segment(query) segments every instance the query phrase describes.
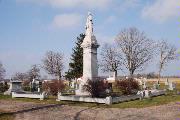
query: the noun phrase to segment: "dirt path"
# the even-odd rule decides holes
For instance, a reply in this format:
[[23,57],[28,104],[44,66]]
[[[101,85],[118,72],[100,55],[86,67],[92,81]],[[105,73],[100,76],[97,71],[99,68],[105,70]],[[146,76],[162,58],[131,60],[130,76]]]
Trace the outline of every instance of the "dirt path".
[[13,112],[25,110],[30,109],[36,107],[44,106],[46,104],[39,103],[29,102],[25,102],[10,100],[0,100],[0,110],[6,111],[9,112]]
[[[0,101],[0,109],[4,108],[2,109],[8,110],[13,108],[20,111],[22,111],[15,114],[15,120],[177,120],[175,119],[180,120],[178,117],[180,118],[180,104],[175,103],[171,103],[166,105],[157,106],[145,108],[139,108],[141,109],[133,108],[122,109],[112,108],[95,108],[81,107],[73,106],[61,105],[63,106],[58,105],[54,106],[52,105],[46,108],[47,104],[46,106],[41,104],[22,102],[16,102],[12,101],[8,103],[10,101]],[[35,109],[30,110],[32,109],[31,108],[37,108]]]
[[171,103],[171,104],[154,107],[144,108],[139,109],[133,108],[124,109],[108,108],[89,108],[85,107],[67,106],[62,106],[45,109],[35,111],[19,114],[16,115],[16,119],[14,120],[176,120],[180,114],[180,106],[174,103]]

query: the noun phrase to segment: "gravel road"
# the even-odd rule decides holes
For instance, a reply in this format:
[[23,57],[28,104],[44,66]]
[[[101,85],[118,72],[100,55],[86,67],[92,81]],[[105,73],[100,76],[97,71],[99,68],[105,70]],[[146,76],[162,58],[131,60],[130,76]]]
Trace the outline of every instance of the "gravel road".
[[[180,120],[180,109],[180,104],[174,103],[163,105],[144,108],[138,108],[140,109],[134,108],[121,109],[115,108],[90,108],[86,107],[68,106],[67,105],[57,106],[46,108],[46,107],[41,109],[29,111],[27,112],[17,113],[15,116],[15,120]],[[28,108],[38,106],[36,107],[43,106],[44,105],[39,104],[23,102],[15,102],[14,104],[12,100],[11,103],[6,103],[8,101],[0,101],[0,109],[4,108],[4,109],[8,110],[13,108],[20,109],[21,109]],[[7,104],[2,103],[4,102]]]
[[29,112],[27,113],[17,114],[15,120],[176,120],[180,114],[180,105],[174,104],[176,103],[171,103],[171,104],[159,106],[150,107],[146,108],[139,108],[141,109],[133,108],[124,109],[110,108],[89,108],[85,107],[69,106],[62,106],[45,109]]

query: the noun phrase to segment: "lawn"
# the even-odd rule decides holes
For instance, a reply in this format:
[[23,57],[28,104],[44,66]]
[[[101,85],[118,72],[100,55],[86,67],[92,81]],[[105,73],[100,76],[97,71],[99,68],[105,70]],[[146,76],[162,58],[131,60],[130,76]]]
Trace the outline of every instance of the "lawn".
[[125,102],[122,103],[118,103],[110,105],[101,104],[91,103],[76,102],[66,101],[56,101],[56,97],[49,96],[51,97],[42,101],[41,101],[37,99],[21,98],[13,98],[13,99],[9,96],[0,94],[0,100],[13,100],[27,102],[32,102],[46,104],[56,104],[69,105],[76,106],[93,107],[97,107],[114,108],[140,108],[154,106],[166,104],[172,102],[180,102],[180,95],[173,94],[175,93],[173,92],[168,92],[168,94],[163,96],[154,97],[149,99],[138,100]]
[[12,114],[5,114],[1,115],[0,113],[0,120],[13,120],[14,119],[14,115]]
[[172,102],[176,102],[180,101],[180,95],[167,95],[163,96],[153,97],[152,99],[148,99],[138,100],[126,102],[116,104],[112,104],[111,106],[108,107],[119,108],[142,108],[146,107],[155,106],[166,104]]
[[[27,102],[31,102],[45,104],[58,104],[63,105],[76,106],[87,107],[104,108],[122,108],[120,109],[129,108],[141,108],[155,106],[166,104],[173,102],[175,102],[180,103],[180,95],[177,94],[177,91],[180,91],[180,86],[178,83],[177,88],[177,90],[171,91],[167,91],[167,94],[162,96],[155,97],[147,99],[131,101],[109,105],[93,103],[74,102],[70,101],[56,101],[57,97],[55,96],[51,96],[47,99],[41,101],[38,99],[20,98],[11,98],[11,96],[0,94],[0,100],[17,101]],[[0,109],[0,120],[13,120],[14,118],[14,114],[6,111],[1,110],[1,107]],[[163,89],[167,88],[166,87],[162,82],[160,88]],[[153,82],[149,82],[148,85],[150,87],[154,86],[153,85]]]
[[[65,101],[59,101],[61,102],[56,101],[56,97],[50,96],[49,99],[44,99],[46,100],[41,101],[37,99],[19,98],[13,98],[12,100],[11,96],[5,95],[0,94],[0,100],[8,100],[28,102],[32,102],[46,104],[57,104],[73,106],[89,107],[100,108],[122,108],[120,109],[129,108],[142,108],[146,107],[155,106],[166,104],[173,102],[179,102],[180,104],[180,95],[175,94],[175,91],[168,91],[166,95],[162,96],[155,97],[148,99],[138,100],[126,102],[120,103],[109,105],[102,104],[90,103],[77,102]],[[10,113],[6,111],[4,111],[0,109],[0,120],[13,120],[14,118],[14,114]]]
[[[0,109],[0,120],[13,120],[14,119],[14,115],[10,113],[7,113],[7,111],[4,111]],[[1,97],[2,97],[2,96],[1,95]],[[6,95],[6,97],[7,97],[7,96]]]

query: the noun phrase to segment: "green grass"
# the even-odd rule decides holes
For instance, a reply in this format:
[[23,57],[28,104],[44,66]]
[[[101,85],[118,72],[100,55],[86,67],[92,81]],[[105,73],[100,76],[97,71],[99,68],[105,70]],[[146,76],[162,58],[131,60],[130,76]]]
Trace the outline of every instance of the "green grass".
[[2,99],[6,100],[4,99],[11,99],[11,96],[7,95],[0,94],[0,100]]
[[[56,97],[52,97],[52,96],[48,99],[41,101],[37,99],[19,98],[13,99],[12,100],[10,96],[0,95],[0,99],[11,100],[27,102],[43,103],[46,104],[61,104],[73,106],[91,107],[102,108],[141,108],[160,105],[166,104],[172,102],[176,102],[180,101],[180,95],[173,95],[173,92],[168,92],[168,95],[160,96],[151,98],[151,99],[138,100],[126,102],[120,103],[109,105],[102,104],[90,103],[75,102],[61,101],[60,102],[56,101],[55,102]],[[14,119],[14,115],[12,114],[8,114],[9,113],[1,115],[0,116],[0,120],[12,120]],[[0,113],[7,113],[5,112],[4,112],[0,110]]]
[[[74,102],[70,101],[56,101],[57,97],[55,96],[51,96],[47,99],[41,101],[38,99],[20,98],[13,98],[12,100],[11,96],[5,95],[0,94],[0,101],[1,99],[6,100],[11,100],[27,102],[32,102],[44,104],[58,104],[74,106],[92,107],[96,107],[117,108],[141,108],[145,107],[161,105],[166,104],[171,102],[175,102],[180,101],[180,95],[176,95],[176,90],[172,91],[167,91],[167,95],[162,96],[154,97],[150,99],[137,100],[133,101],[125,102],[109,105],[93,103]],[[161,89],[165,89],[166,86],[165,85],[161,83],[160,87]],[[180,84],[178,84],[177,87],[177,91],[180,91]],[[149,87],[150,86],[153,86],[153,82],[148,82]],[[119,92],[118,90],[117,92]]]
[[4,111],[0,109],[0,120],[13,120],[14,119],[14,115],[10,113],[9,113],[6,111]]
[[[148,99],[138,100],[125,102],[113,104],[111,105],[100,104],[94,103],[85,103],[81,102],[63,101],[56,101],[57,97],[55,96],[51,96],[47,99],[41,101],[38,99],[20,98],[11,98],[11,96],[7,95],[0,94],[0,100],[17,101],[27,102],[31,102],[43,104],[57,104],[73,106],[89,107],[102,108],[122,108],[120,109],[129,108],[142,108],[154,106],[157,106],[170,103],[173,102],[180,102],[180,95],[177,95],[176,92],[178,91],[180,91],[180,85],[177,86],[177,91],[176,90],[172,91],[167,91],[167,95],[155,97]],[[6,111],[0,110],[0,120],[14,120],[15,115]],[[166,86],[162,84],[161,84],[160,88],[163,89],[165,89]],[[149,86],[152,86],[153,84],[154,83],[149,83]],[[117,91],[115,92],[120,92],[118,91]],[[2,114],[3,113],[5,114]]]
[[133,101],[125,102],[116,104],[112,104],[112,105],[108,107],[119,108],[142,108],[146,107],[155,106],[166,104],[171,102],[175,102],[180,101],[180,96],[178,95],[173,95],[175,96],[169,95],[165,95],[167,96],[162,96],[154,97],[150,99],[137,100]]
[[0,115],[0,120],[14,120],[14,115],[12,114],[3,114],[5,115]]
[[44,104],[58,104],[74,106],[91,107],[95,107],[112,108],[140,108],[154,106],[166,104],[171,102],[175,102],[180,101],[180,95],[174,95],[173,92],[168,92],[168,95],[161,96],[150,98],[152,99],[147,99],[131,101],[127,102],[118,103],[110,105],[101,104],[93,103],[74,102],[70,101],[55,101],[56,99],[56,97],[51,97],[48,99],[44,99],[46,100],[41,101],[37,99],[20,98],[16,98],[10,99],[9,98],[8,96],[0,95],[0,99],[6,98],[4,99],[6,99],[18,101],[28,102],[32,102]]

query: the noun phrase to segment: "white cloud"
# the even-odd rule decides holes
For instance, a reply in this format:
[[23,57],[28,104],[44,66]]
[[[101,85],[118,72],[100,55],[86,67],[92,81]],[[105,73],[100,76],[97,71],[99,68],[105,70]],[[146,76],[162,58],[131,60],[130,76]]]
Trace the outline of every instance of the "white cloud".
[[46,4],[50,5],[54,7],[63,8],[70,8],[77,7],[81,6],[85,8],[105,8],[114,0],[15,0],[18,2],[26,2],[33,3]]
[[142,1],[140,0],[125,0],[127,1],[123,1],[121,4],[123,5],[121,5],[123,9],[133,8],[139,6],[140,5]]
[[152,4],[150,4],[145,7],[144,8],[142,12],[142,17],[144,18],[148,18],[158,22],[163,22],[175,17],[177,17],[179,15],[180,5],[180,0],[157,0]]
[[82,19],[82,16],[80,14],[72,13],[70,14],[64,14],[56,15],[53,20],[52,22],[52,26],[55,28],[66,28],[67,27],[68,28],[77,26],[81,23]]
[[73,7],[82,6],[90,8],[99,8],[97,7],[103,8],[107,6],[111,0],[48,0],[49,3],[54,6],[58,7],[62,7],[66,8]]

